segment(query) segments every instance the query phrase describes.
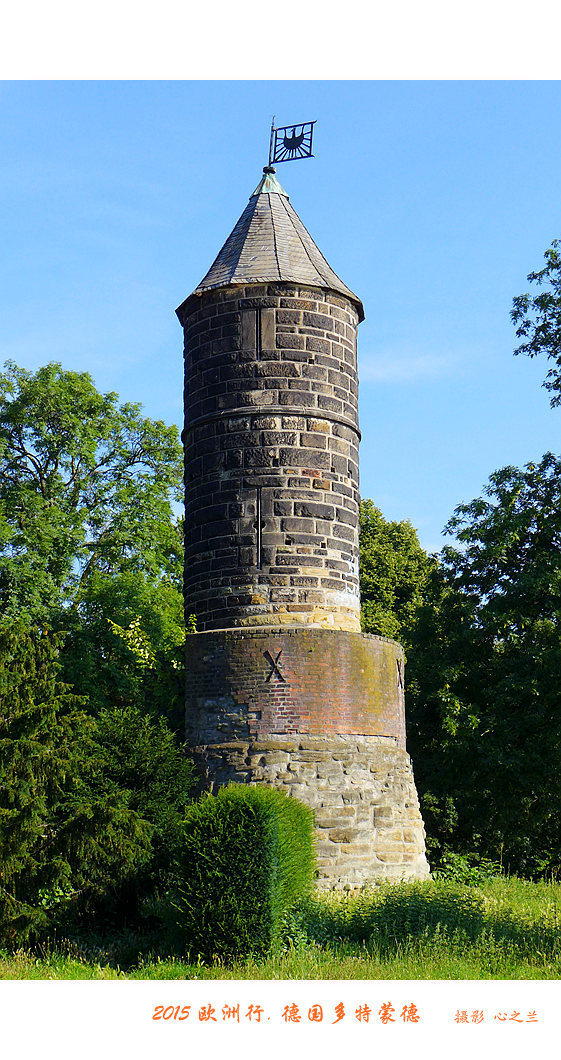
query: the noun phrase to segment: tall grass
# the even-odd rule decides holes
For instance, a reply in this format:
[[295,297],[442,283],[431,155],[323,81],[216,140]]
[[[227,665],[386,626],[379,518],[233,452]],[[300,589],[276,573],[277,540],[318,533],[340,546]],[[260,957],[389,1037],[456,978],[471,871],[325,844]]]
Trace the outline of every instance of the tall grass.
[[475,887],[444,881],[377,887],[354,896],[316,894],[286,917],[283,939],[270,955],[220,963],[189,963],[179,954],[157,954],[153,942],[143,950],[142,939],[126,936],[75,943],[57,944],[56,949],[0,955],[0,978],[43,979],[311,979],[561,979],[561,885],[502,877],[485,880]]

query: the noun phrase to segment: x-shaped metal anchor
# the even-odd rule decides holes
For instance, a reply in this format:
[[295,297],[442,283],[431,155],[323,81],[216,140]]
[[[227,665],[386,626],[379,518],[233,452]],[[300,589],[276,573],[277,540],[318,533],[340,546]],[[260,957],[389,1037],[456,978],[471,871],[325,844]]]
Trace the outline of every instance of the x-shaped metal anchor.
[[274,659],[270,652],[266,650],[263,655],[267,658],[271,665],[271,669],[265,681],[269,682],[274,674],[280,681],[285,682],[285,678],[281,672],[278,663],[283,650],[281,649]]

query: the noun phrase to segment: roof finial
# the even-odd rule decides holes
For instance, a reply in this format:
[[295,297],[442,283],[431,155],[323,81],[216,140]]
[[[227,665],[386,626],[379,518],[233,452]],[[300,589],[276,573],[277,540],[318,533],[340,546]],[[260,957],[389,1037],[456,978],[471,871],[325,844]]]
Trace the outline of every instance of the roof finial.
[[253,198],[255,195],[276,193],[281,195],[288,199],[288,195],[277,179],[275,168],[271,166],[267,166],[263,168],[263,175],[258,185],[249,198]]
[[269,156],[268,167],[264,167],[264,173],[271,170],[272,157],[273,151],[273,143],[274,127],[275,115],[273,115],[271,123],[270,143],[269,148]]

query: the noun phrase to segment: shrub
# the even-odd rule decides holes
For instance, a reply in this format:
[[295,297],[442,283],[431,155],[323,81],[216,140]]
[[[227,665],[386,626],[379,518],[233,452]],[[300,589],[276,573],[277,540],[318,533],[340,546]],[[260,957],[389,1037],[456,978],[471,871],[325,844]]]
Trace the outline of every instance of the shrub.
[[501,865],[497,862],[483,858],[478,855],[463,855],[449,851],[442,854],[433,870],[432,875],[434,880],[455,882],[469,886],[478,886],[493,878],[500,877],[502,873]]
[[309,893],[314,873],[312,813],[305,805],[275,789],[232,784],[220,790],[216,796],[207,795],[189,808],[185,824],[184,846],[179,859],[178,925],[188,950],[207,958],[215,956],[223,958],[266,953],[280,936],[283,916],[294,902]]

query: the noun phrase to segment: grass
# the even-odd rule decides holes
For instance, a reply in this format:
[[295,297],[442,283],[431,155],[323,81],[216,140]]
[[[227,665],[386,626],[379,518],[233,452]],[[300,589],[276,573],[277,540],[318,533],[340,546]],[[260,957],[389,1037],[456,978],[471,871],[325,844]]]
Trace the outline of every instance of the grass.
[[561,884],[533,882],[498,876],[471,887],[447,881],[381,887],[353,896],[318,894],[290,916],[282,946],[266,958],[210,963],[188,961],[176,955],[158,957],[141,938],[131,935],[114,936],[109,943],[91,939],[58,943],[56,947],[0,954],[0,979],[119,979],[123,980],[222,979],[301,980],[408,979],[539,979],[561,979]]

